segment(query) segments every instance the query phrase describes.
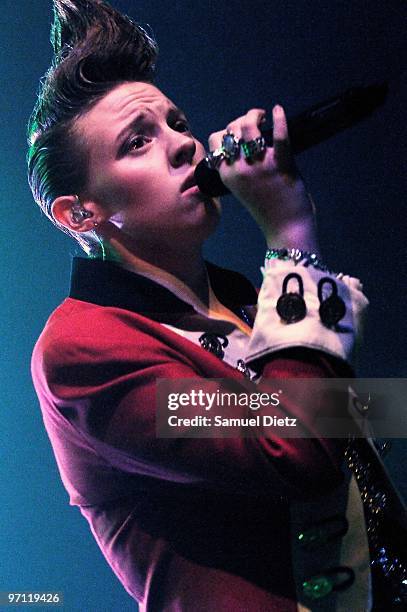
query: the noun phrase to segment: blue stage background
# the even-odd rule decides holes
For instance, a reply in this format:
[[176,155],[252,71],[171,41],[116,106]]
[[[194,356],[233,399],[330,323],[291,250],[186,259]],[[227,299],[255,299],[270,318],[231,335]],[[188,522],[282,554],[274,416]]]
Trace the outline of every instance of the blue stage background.
[[[358,374],[365,377],[407,377],[405,293],[406,145],[406,76],[400,76],[407,66],[407,6],[403,0],[315,0],[311,1],[209,0],[194,2],[187,0],[114,0],[111,4],[152,28],[161,47],[158,85],[186,111],[197,135],[204,140],[210,132],[223,128],[228,121],[254,107],[272,108],[275,103],[283,104],[289,116],[352,86],[390,79],[392,88],[386,106],[363,123],[298,157],[299,166],[317,205],[321,246],[327,264],[361,278],[371,303]],[[38,82],[50,63],[49,30],[52,16],[50,0],[3,0],[1,7],[1,110],[3,145],[0,186],[2,239],[1,327],[1,431],[0,590],[64,591],[66,611],[125,612],[136,607],[109,569],[77,508],[69,507],[43,426],[28,370],[32,348],[49,314],[67,294],[71,255],[76,251],[75,245],[41,216],[27,187],[25,164],[25,126],[34,103]],[[231,196],[225,199],[222,225],[207,247],[207,256],[216,263],[243,271],[258,284],[265,244],[253,221]],[[387,462],[403,494],[407,497],[407,441],[395,441]]]

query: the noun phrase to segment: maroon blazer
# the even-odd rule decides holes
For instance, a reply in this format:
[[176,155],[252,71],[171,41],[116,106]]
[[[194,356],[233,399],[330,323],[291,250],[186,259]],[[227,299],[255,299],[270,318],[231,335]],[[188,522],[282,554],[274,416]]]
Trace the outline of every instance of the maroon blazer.
[[[139,602],[142,611],[186,611],[287,612],[297,610],[298,593],[295,588],[291,541],[294,535],[289,513],[290,503],[320,496],[322,506],[325,496],[343,483],[342,460],[345,440],[259,438],[177,439],[157,439],[155,432],[155,383],[158,378],[224,378],[242,380],[242,374],[215,356],[161,325],[168,314],[192,308],[158,284],[106,262],[80,259],[74,260],[71,294],[51,315],[36,345],[32,362],[32,373],[47,430],[71,505],[80,506],[106,559],[128,592]],[[299,348],[271,354],[262,365],[264,378],[349,376],[343,365],[319,352]],[[210,280],[218,299],[233,310],[256,302],[256,292],[242,276],[209,265]],[[284,405],[275,408],[276,416],[295,416],[307,427],[312,421],[313,404],[306,406]]]

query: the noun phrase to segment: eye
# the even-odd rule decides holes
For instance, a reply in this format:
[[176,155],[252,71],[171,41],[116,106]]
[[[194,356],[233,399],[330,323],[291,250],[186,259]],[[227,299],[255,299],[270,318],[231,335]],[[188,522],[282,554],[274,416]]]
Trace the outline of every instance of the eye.
[[175,122],[172,127],[175,130],[179,132],[191,132],[191,129],[189,123],[185,120],[181,119],[176,121]]
[[149,138],[143,135],[137,135],[131,139],[128,146],[129,150],[139,149],[141,148],[150,142]]

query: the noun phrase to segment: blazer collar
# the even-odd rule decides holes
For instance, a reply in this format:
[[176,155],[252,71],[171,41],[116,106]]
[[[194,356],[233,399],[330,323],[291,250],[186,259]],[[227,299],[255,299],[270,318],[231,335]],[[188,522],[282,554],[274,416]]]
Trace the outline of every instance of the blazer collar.
[[[162,313],[181,313],[194,312],[193,307],[180,299],[169,290],[158,283],[145,277],[122,268],[114,262],[76,257],[72,263],[71,284],[69,297],[103,306],[118,307],[141,314]],[[206,262],[209,277],[212,288],[217,297],[226,307],[235,312],[239,311],[241,306],[257,304],[257,293],[249,281],[239,273],[223,269],[210,263]]]

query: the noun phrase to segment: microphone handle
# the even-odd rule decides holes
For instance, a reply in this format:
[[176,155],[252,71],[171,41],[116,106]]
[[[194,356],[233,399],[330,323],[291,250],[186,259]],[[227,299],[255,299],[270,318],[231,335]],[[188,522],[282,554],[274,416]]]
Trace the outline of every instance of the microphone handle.
[[[298,154],[319,143],[352,126],[371,114],[375,109],[384,103],[388,92],[388,83],[381,83],[363,87],[354,87],[335,97],[329,99],[310,108],[298,115],[287,120],[289,137],[293,154]],[[210,168],[205,158],[196,166],[195,177],[198,187],[204,194],[214,197],[225,195],[231,193],[223,183],[217,170]],[[273,129],[261,130],[262,135],[265,139],[267,146],[273,146]]]

